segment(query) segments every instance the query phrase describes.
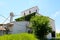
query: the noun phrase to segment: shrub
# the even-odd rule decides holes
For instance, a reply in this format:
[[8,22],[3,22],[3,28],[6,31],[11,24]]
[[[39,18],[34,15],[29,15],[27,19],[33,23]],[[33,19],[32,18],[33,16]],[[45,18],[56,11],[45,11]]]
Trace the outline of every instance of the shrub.
[[34,16],[35,16],[36,12],[32,13],[21,17],[15,19],[15,21],[30,21],[31,17]]
[[14,34],[8,35],[0,36],[0,40],[37,40],[33,34],[23,33],[21,34]]
[[23,33],[24,34],[20,34],[20,36],[21,40],[36,40],[35,36],[31,34]]

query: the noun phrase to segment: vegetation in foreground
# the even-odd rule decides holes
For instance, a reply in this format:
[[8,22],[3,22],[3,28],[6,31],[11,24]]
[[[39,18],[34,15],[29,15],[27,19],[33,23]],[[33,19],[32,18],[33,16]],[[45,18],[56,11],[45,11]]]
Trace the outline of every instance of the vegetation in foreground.
[[23,33],[19,34],[14,34],[8,35],[0,36],[0,40],[37,40],[33,34]]
[[56,33],[56,38],[60,38],[60,33]]

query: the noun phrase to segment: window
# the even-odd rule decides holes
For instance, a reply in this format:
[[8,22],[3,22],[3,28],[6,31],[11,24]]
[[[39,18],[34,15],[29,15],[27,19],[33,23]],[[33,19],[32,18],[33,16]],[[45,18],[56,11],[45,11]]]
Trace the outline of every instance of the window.
[[37,13],[37,10],[36,11]]
[[25,17],[25,12],[24,15]]
[[52,32],[52,37],[55,37],[55,31]]
[[31,13],[31,11],[28,12]]

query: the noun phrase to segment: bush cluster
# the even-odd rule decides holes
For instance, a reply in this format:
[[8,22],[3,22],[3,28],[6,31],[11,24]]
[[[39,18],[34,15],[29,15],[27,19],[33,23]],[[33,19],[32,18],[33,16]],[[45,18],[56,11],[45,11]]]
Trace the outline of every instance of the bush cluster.
[[30,21],[31,17],[34,16],[35,16],[36,12],[33,13],[28,15],[27,15],[20,17],[14,20],[17,21]]

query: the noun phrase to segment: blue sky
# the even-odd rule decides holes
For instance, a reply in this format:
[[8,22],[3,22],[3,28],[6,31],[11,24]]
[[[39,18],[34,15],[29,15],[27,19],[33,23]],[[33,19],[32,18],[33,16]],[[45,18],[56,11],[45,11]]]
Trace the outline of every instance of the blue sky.
[[[23,11],[34,6],[38,6],[40,10],[39,9],[39,13],[43,15],[48,16],[53,19],[55,20],[56,31],[59,32],[60,32],[60,0],[0,0],[0,23],[3,23],[5,19],[4,17],[5,17],[7,18],[8,17],[10,12],[12,12],[16,15],[19,15],[15,17],[14,18],[14,19],[20,16],[21,16],[21,11]],[[5,21],[8,22],[10,20]],[[4,16],[3,18],[2,15]]]

